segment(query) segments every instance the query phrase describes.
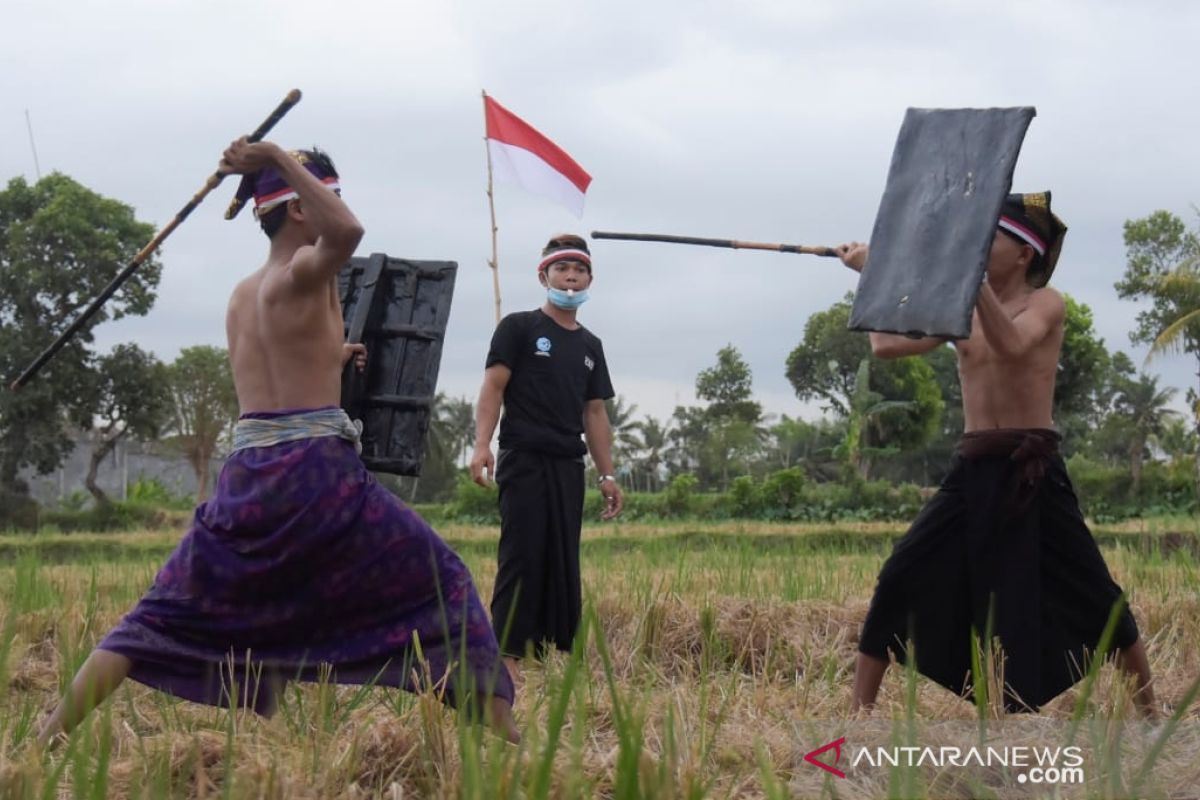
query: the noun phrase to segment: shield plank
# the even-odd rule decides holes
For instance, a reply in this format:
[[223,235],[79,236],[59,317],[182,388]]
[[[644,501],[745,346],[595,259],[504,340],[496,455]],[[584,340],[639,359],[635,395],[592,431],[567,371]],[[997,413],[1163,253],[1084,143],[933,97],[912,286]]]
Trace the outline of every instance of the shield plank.
[[365,258],[355,257],[337,276],[345,324],[346,342],[366,344],[369,364],[362,374],[348,364],[343,375],[341,404],[351,418],[362,423],[362,458],[368,469],[406,476],[419,475],[427,437],[457,269],[456,262],[405,260],[377,253]]
[[970,336],[972,312],[984,274],[1003,199],[1010,191],[1013,173],[1027,128],[1036,112],[1032,107],[980,109],[908,109],[896,143],[884,192],[871,236],[869,258],[860,278],[850,318],[851,329],[961,339]]

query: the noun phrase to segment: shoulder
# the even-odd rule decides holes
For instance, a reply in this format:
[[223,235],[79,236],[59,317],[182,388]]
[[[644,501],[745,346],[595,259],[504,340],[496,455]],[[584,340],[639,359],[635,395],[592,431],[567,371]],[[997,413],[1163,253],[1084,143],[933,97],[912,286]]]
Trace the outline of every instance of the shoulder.
[[253,300],[259,292],[263,281],[263,270],[259,269],[239,281],[235,286],[230,296],[229,305],[232,308]]
[[494,331],[494,336],[511,337],[524,335],[528,331],[531,326],[531,320],[529,319],[528,312],[515,312],[504,316],[497,325]]
[[324,280],[314,280],[312,276],[312,270],[319,257],[318,248],[314,245],[305,244],[296,248],[287,261],[283,270],[279,272],[279,279],[274,282],[279,284],[280,290],[296,293],[312,293],[319,292],[325,285]]
[[538,320],[539,312],[535,311],[523,311],[519,312],[514,312],[504,316],[497,327],[504,327],[510,329],[526,329],[531,327],[536,324]]
[[580,325],[579,330],[582,337],[587,345],[598,349],[602,349],[602,343],[601,339],[585,326]]
[[1061,293],[1051,287],[1043,287],[1033,291],[1029,299],[1028,309],[1053,322],[1062,320],[1065,316],[1065,301]]
[[498,354],[506,354],[506,360],[510,361],[509,367],[515,367],[519,354],[527,348],[532,347],[533,342],[543,335],[536,312],[514,312],[503,317],[492,334],[491,349]]

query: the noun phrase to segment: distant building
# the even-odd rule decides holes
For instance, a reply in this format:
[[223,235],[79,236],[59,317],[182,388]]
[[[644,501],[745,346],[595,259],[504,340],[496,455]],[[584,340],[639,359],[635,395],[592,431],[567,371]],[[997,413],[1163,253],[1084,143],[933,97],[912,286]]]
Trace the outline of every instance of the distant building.
[[[187,459],[176,449],[158,442],[142,442],[122,439],[100,465],[97,474],[97,482],[101,489],[114,500],[126,500],[130,486],[141,480],[157,479],[171,494],[178,496],[194,496],[197,490],[195,473]],[[45,475],[36,475],[30,470],[23,471],[20,477],[28,483],[32,497],[40,504],[51,507],[59,506],[63,500],[78,492],[90,497],[85,484],[93,444],[89,437],[83,434],[74,437],[75,445],[58,470]],[[223,455],[215,454],[210,466],[210,487],[214,484],[224,460]]]

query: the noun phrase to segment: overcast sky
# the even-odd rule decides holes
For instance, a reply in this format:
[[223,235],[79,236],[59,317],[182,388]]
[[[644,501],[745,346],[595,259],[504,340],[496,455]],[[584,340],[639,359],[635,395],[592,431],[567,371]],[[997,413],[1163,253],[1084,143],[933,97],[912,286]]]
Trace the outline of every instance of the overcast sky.
[[[1193,204],[1200,200],[1199,4],[1192,2],[802,2],[683,2],[306,2],[7,0],[0,29],[0,179],[36,175],[25,118],[31,118],[41,172],[57,170],[135,207],[140,219],[164,225],[202,183],[228,141],[256,126],[292,86],[305,96],[272,136],[286,147],[320,144],[337,160],[346,199],[367,228],[360,252],[458,261],[459,272],[438,387],[453,395],[475,395],[493,322],[481,89],[567,149],[594,177],[583,219],[509,184],[495,188],[505,313],[541,304],[534,268],[546,236],[557,231],[624,230],[829,245],[869,236],[899,125],[907,107],[1037,106],[1013,181],[1015,191],[1053,190],[1055,210],[1071,226],[1053,284],[1091,306],[1107,347],[1143,356],[1128,340],[1138,306],[1118,299],[1113,288],[1125,265],[1121,223],[1163,207],[1196,224]],[[810,314],[826,308],[854,286],[854,276],[829,258],[619,242],[594,242],[596,284],[579,319],[603,339],[617,393],[658,417],[693,399],[694,378],[726,343],[738,347],[753,369],[756,392],[769,412],[808,415],[784,377],[784,363]],[[96,334],[102,348],[131,339],[169,360],[189,344],[224,345],[223,314],[230,290],[265,257],[266,241],[247,212],[228,224],[221,217],[235,186],[230,179],[166,242],[158,301],[146,318],[105,325]],[[1174,355],[1150,366],[1173,386],[1194,385],[1194,360]]]

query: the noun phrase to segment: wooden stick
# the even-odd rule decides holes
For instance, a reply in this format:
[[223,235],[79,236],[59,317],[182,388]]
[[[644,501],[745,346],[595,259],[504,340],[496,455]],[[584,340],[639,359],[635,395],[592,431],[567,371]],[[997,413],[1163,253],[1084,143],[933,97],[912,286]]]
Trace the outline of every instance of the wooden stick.
[[825,257],[838,257],[837,253],[832,247],[756,242],[727,239],[704,238],[669,235],[592,231],[591,236],[595,239],[603,239],[644,241],[699,245],[737,249],[767,250],[781,252],[814,255]]
[[[209,177],[203,186],[192,198],[121,271],[55,341],[39,355],[11,385],[11,390],[15,391],[27,384],[54,355],[66,344],[135,271],[190,214],[217,185],[227,176],[218,170]],[[262,124],[247,138],[251,142],[259,142],[301,99],[301,90],[293,89]]]
[[497,237],[498,229],[496,223],[493,188],[493,168],[490,149],[486,133],[487,127],[487,116],[486,91],[482,91],[484,105],[485,123],[485,150],[487,154],[487,163],[488,183],[486,192],[488,199],[491,223],[491,233],[492,255],[491,259],[488,263],[492,271],[494,296],[495,318],[497,326],[501,320],[501,303],[500,286],[498,274],[498,256]]

